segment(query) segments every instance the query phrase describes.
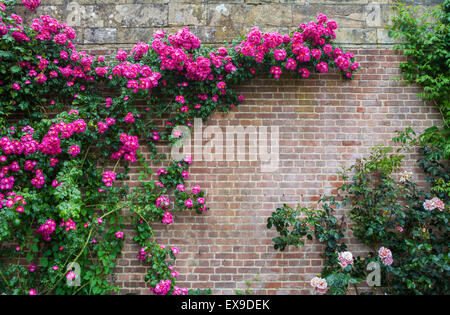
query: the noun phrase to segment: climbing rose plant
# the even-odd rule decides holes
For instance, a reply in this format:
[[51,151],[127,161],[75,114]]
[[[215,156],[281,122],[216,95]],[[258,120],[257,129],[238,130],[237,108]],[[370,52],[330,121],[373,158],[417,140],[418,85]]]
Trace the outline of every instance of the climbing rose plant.
[[[187,294],[189,290],[175,286],[178,272],[172,267],[179,249],[156,244],[151,223],[173,224],[175,211],[193,210],[200,214],[208,210],[200,186],[187,186],[192,158],[187,156],[154,172],[146,161],[162,161],[165,157],[157,152],[157,144],[172,144],[182,138],[182,132],[174,128],[178,125],[190,125],[194,118],[206,119],[216,110],[227,111],[244,100],[243,95],[238,95],[233,87],[261,73],[277,80],[284,71],[307,79],[311,71],[326,73],[332,67],[338,68],[345,78],[350,78],[359,67],[352,54],[334,45],[336,22],[321,14],[313,21],[301,25],[289,34],[263,33],[255,27],[245,36],[218,48],[202,45],[200,40],[186,28],[173,35],[158,30],[147,43],[140,42],[128,52],[120,50],[112,57],[94,56],[79,50],[72,44],[77,35],[71,27],[46,15],[34,20],[30,26],[24,25],[21,17],[12,12],[16,1],[0,0],[0,148],[1,152],[0,193],[0,294],[104,294],[119,289],[114,283],[114,270],[125,239],[132,238],[140,247],[135,257],[150,264],[145,279],[154,294]],[[140,187],[129,188],[126,184],[130,164],[139,170]],[[136,232],[129,234],[124,229],[131,212]],[[28,9],[35,9],[40,1],[22,1]],[[163,127],[157,122],[162,119],[166,122]],[[137,100],[145,106],[135,106]],[[123,209],[129,209],[124,216]]]
[[[378,146],[373,148],[370,156],[358,161],[340,174],[343,182],[334,193],[320,199],[317,209],[310,209],[299,206],[295,209],[286,205],[276,210],[268,220],[268,228],[274,227],[280,235],[273,239],[275,249],[283,251],[290,245],[301,246],[305,244],[304,238],[317,241],[324,246],[324,265],[320,274],[310,280],[310,284],[317,294],[348,294],[352,288],[354,293],[417,294],[446,294],[449,289],[448,279],[450,275],[448,240],[450,236],[449,219],[449,208],[450,198],[448,192],[436,188],[437,181],[444,180],[446,184],[450,180],[448,167],[435,159],[436,153],[427,146],[420,149],[421,156],[418,162],[432,190],[426,189],[415,183],[412,172],[401,168],[404,156],[390,147]],[[357,256],[350,252],[345,241],[347,222],[351,227],[351,231],[354,237],[367,246],[367,253],[363,256]],[[408,132],[400,132],[394,140],[403,144],[405,151],[409,149],[408,143],[414,143]],[[348,209],[349,223],[345,216],[336,212],[340,209]],[[379,283],[376,283],[376,275],[370,275],[371,271],[379,272]],[[369,290],[370,281],[373,281]]]

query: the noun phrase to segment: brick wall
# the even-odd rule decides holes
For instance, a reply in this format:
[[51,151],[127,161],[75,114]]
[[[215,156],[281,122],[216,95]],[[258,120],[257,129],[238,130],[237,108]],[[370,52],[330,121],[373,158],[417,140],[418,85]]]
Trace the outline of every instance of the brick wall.
[[[206,190],[206,199],[211,211],[200,215],[179,212],[175,217],[175,223],[167,227],[157,226],[157,237],[161,244],[180,247],[180,253],[176,265],[180,273],[180,284],[190,287],[212,288],[214,294],[232,294],[247,287],[246,280],[252,281],[252,292],[263,294],[311,294],[309,280],[321,270],[321,246],[309,243],[297,249],[291,248],[282,254],[273,250],[271,240],[275,235],[274,230],[267,231],[266,221],[271,212],[284,203],[294,206],[298,203],[313,206],[321,194],[328,193],[339,184],[336,174],[342,164],[348,166],[358,158],[368,153],[369,147],[381,143],[388,144],[396,131],[412,125],[418,133],[431,125],[440,123],[440,118],[433,106],[424,104],[416,96],[418,89],[393,80],[399,75],[398,63],[405,58],[389,49],[354,49],[355,53],[363,68],[352,81],[344,81],[335,73],[314,76],[304,81],[284,76],[277,84],[273,80],[257,78],[240,88],[247,100],[229,114],[217,113],[203,127],[216,125],[224,129],[229,125],[256,126],[278,126],[280,133],[280,162],[278,172],[261,173],[260,161],[228,162],[192,162],[190,183],[196,183]],[[143,281],[146,267],[134,258],[138,249],[131,243],[126,245],[117,280],[124,292],[138,292],[143,294],[149,292]],[[412,154],[405,160],[405,169],[412,170],[417,167],[415,163],[416,156]],[[363,249],[350,239],[350,248],[355,254]],[[256,277],[262,281],[253,281]]]
[[[294,206],[298,203],[307,206],[315,204],[321,194],[331,192],[339,183],[336,173],[342,165],[348,165],[368,153],[369,147],[381,143],[387,144],[397,131],[413,125],[417,133],[434,124],[440,124],[440,117],[434,108],[417,100],[417,87],[405,86],[395,80],[399,75],[398,63],[403,60],[402,56],[392,51],[383,28],[391,15],[390,0],[369,2],[365,0],[333,1],[324,0],[298,1],[222,1],[81,0],[76,3],[64,0],[42,0],[42,6],[36,14],[25,13],[28,20],[39,14],[49,14],[63,20],[68,20],[77,30],[79,44],[89,51],[111,52],[118,47],[129,47],[133,43],[147,40],[156,28],[175,30],[187,24],[205,42],[215,43],[239,35],[255,24],[265,31],[274,30],[285,31],[321,12],[337,20],[343,27],[337,38],[345,46],[351,47],[362,67],[352,81],[343,80],[335,73],[315,74],[305,81],[285,76],[277,83],[272,80],[257,78],[239,88],[246,97],[244,103],[227,114],[216,113],[204,126],[278,126],[280,133],[280,163],[277,172],[261,172],[259,161],[229,162],[192,162],[190,183],[196,183],[206,190],[206,198],[210,211],[201,215],[186,212],[176,214],[174,225],[156,227],[156,237],[161,244],[180,247],[180,252],[176,265],[180,275],[178,285],[194,288],[212,288],[214,294],[232,294],[247,287],[246,280],[251,281],[251,291],[261,294],[311,294],[309,280],[321,270],[321,246],[309,243],[297,249],[291,248],[282,253],[273,250],[271,240],[276,234],[266,229],[266,221],[271,212],[284,203]],[[137,248],[129,234],[115,279],[122,289],[121,293],[150,293],[143,280],[147,267],[136,259]],[[405,169],[415,169],[415,157],[412,153],[405,161]],[[349,239],[353,253],[364,250],[353,240]],[[425,6],[434,5],[437,1],[419,1]],[[137,178],[137,174],[131,174],[132,184]]]

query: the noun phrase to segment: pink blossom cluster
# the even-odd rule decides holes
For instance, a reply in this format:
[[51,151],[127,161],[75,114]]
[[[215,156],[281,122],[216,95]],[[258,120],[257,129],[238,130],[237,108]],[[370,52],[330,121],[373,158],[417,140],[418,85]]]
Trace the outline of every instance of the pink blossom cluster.
[[108,129],[108,125],[105,123],[101,121],[100,122],[99,121],[97,125],[98,131],[99,133],[103,133]]
[[10,17],[13,21],[12,24],[5,24],[1,19],[0,22],[0,38],[7,34],[10,29],[11,31],[11,36],[18,42],[26,42],[30,41],[30,39],[24,32],[24,28],[22,24],[22,20],[23,21],[21,17],[15,14],[11,14]]
[[[60,147],[61,139],[67,138],[71,137],[74,133],[81,133],[85,131],[87,126],[86,122],[82,119],[78,119],[71,123],[66,123],[62,121],[51,126],[48,132],[44,137],[42,141],[39,145],[39,149],[42,153],[50,155],[57,155],[62,152]],[[68,153],[74,157],[80,153],[80,147],[73,145],[75,146],[71,146]]]
[[185,74],[188,79],[202,81],[209,79],[211,80],[215,78],[211,73],[211,66],[213,65],[218,68],[225,64],[224,68],[228,73],[236,70],[236,68],[231,62],[231,57],[227,56],[227,51],[223,46],[219,50],[219,54],[210,53],[209,58],[205,56],[198,56],[194,58],[187,50],[199,48],[201,44],[200,40],[190,32],[187,27],[176,34],[170,35],[166,41],[164,32],[159,32],[154,35],[155,40],[152,43],[152,49],[158,54],[161,61],[161,70],[175,70],[180,71],[185,70]]
[[163,216],[162,223],[169,225],[169,224],[173,223],[173,215],[168,211],[166,211]]
[[7,137],[3,137],[0,141],[0,147],[5,155],[12,155],[10,154],[21,155],[19,154],[29,155],[35,153],[38,149],[39,143],[32,139],[32,135],[28,133],[22,137],[20,141],[11,139]]
[[183,28],[183,29],[178,32],[179,33],[168,35],[168,39],[171,45],[176,48],[182,48],[186,50],[194,49],[198,49],[200,47],[201,43],[200,39],[194,35],[189,31],[189,28]]
[[328,72],[328,64],[325,62],[321,62],[316,65],[316,67],[317,71],[321,73],[325,73]]
[[192,162],[192,156],[190,155],[186,155],[184,158],[184,162],[188,164],[191,164]]
[[[295,57],[295,59],[289,57],[285,65],[285,68],[292,71],[296,69],[299,63],[309,62],[313,56],[318,62],[325,55],[333,60],[340,70],[346,72],[346,76],[350,78],[353,71],[359,68],[359,64],[349,61],[355,56],[350,53],[344,53],[340,48],[333,48],[330,44],[326,44],[327,39],[334,39],[337,26],[336,22],[328,19],[325,15],[319,14],[316,21],[312,21],[307,24],[301,24],[298,31],[292,33],[292,38],[288,35],[282,35],[278,33],[270,33],[262,34],[256,26],[247,35],[247,40],[242,42],[234,48],[236,51],[244,55],[254,57],[256,62],[262,63],[266,54],[273,50],[274,59],[278,61],[283,61],[287,56],[286,50],[277,47],[288,42]],[[328,62],[322,61],[317,64],[316,68],[320,73],[324,73],[328,71]],[[271,72],[277,80],[281,74],[281,69],[272,67]],[[300,68],[299,71],[303,77],[308,77],[309,73],[305,68]],[[315,48],[311,49],[306,45],[303,45],[308,41]]]
[[301,24],[298,28],[302,30],[302,39],[305,41],[309,41],[315,46],[319,45],[322,46],[325,44],[325,38],[335,39],[336,35],[335,31],[337,28],[337,24],[334,20],[329,20],[325,15],[319,14],[317,18],[316,22],[312,21],[307,24]]
[[275,49],[273,53],[274,53],[274,56],[275,60],[283,60],[285,59],[287,54],[285,50],[281,49]]
[[31,184],[38,189],[42,188],[45,183],[45,177],[43,171],[39,169],[37,169],[35,175],[35,177],[31,180]]
[[148,254],[149,256],[149,252],[147,252],[148,248],[147,247],[144,247],[140,248],[140,249],[137,255],[137,257],[138,259],[143,260],[147,257]]
[[391,265],[393,262],[392,252],[387,248],[383,247],[381,247],[378,252],[378,255],[379,257],[382,261],[384,265]]
[[[8,33],[9,27],[0,20],[0,38],[1,38]],[[2,4],[1,2],[0,5]]]
[[162,195],[158,197],[157,198],[155,202],[156,207],[163,208],[163,209],[169,206],[170,203],[169,198],[163,195]]
[[191,58],[185,62],[186,72],[186,78],[191,79],[189,80],[205,81],[208,77],[211,72],[211,60],[202,56],[198,56],[195,61]]
[[182,131],[175,129],[174,129],[172,133],[172,136],[175,138],[180,138],[182,135],[183,134]]
[[433,198],[429,200],[425,200],[425,201],[423,204],[424,209],[430,211],[437,209],[441,211],[442,211],[445,209],[445,205],[443,201],[436,197]]
[[[235,50],[245,55],[254,57],[255,61],[259,63],[262,63],[266,54],[267,54],[273,49],[278,47],[284,43],[287,43],[291,41],[289,35],[282,35],[276,32],[262,34],[259,29],[255,26],[247,35],[247,40],[242,42],[234,48]],[[275,60],[283,60],[286,56],[286,51],[281,49],[276,49],[273,53]]]
[[271,73],[272,74],[273,74],[275,79],[279,79],[282,73],[282,72],[281,68],[280,68],[276,66],[272,66],[270,71]]
[[42,141],[39,145],[39,148],[42,153],[50,155],[57,155],[61,153],[62,152],[60,146],[61,141],[57,134],[48,132],[50,133],[46,135],[45,135]]
[[354,259],[352,253],[348,251],[343,251],[345,252],[339,252],[338,256],[338,260],[341,267],[344,268],[348,266],[348,265],[352,265],[354,263]]
[[127,114],[124,119],[124,122],[129,123],[134,123],[135,121],[135,119],[132,113],[130,112],[128,113]]
[[156,51],[159,55],[161,62],[161,67],[160,65],[161,70],[176,70],[180,71],[184,69],[184,65],[189,58],[187,53],[181,48],[177,48],[171,45],[167,45],[158,39],[152,42],[152,49]]
[[[70,63],[64,67],[60,66],[58,68],[63,77],[65,77],[67,81],[67,86],[72,86],[75,84],[75,80],[80,79],[84,79],[88,81],[94,80],[94,72],[90,72],[92,71],[91,65],[92,66],[95,58],[94,56],[90,56],[84,51],[79,52],[74,49],[69,50],[70,54],[65,50],[61,50],[60,54],[60,58],[65,61]],[[107,67],[95,67],[95,73],[99,76],[104,76],[107,72],[109,68]],[[97,59],[97,61],[104,60],[104,57],[100,56]],[[86,87],[82,84],[79,88],[83,91]],[[78,98],[78,94],[74,94],[74,98]]]
[[116,76],[122,76],[129,79],[127,83],[127,87],[131,89],[135,94],[139,89],[144,90],[150,90],[158,85],[158,81],[161,77],[161,74],[158,72],[153,72],[151,68],[146,65],[142,65],[138,63],[134,64],[129,62],[124,62],[119,64],[112,69],[112,74]]
[[192,191],[195,195],[196,194],[200,193],[201,189],[199,185],[195,185],[192,189]]
[[160,135],[159,135],[158,131],[153,131],[152,139],[155,141],[158,141],[160,139]]
[[17,161],[13,161],[9,167],[9,171],[10,170],[13,172],[18,172],[20,171],[20,167],[18,162]]
[[159,170],[158,168],[157,175],[160,176],[163,174],[167,174],[169,172],[165,169],[163,168],[160,168]]
[[106,118],[106,123],[101,121],[99,122],[98,122],[97,126],[99,133],[103,133],[111,126],[115,124],[116,120],[114,118],[110,117],[108,118]]
[[80,152],[80,147],[77,145],[73,145],[69,148],[68,152],[72,157],[76,157]]
[[71,270],[66,274],[66,278],[69,280],[74,280],[76,277],[76,273],[72,270]]
[[127,58],[127,52],[122,50],[118,50],[118,52],[116,54],[116,58],[118,61],[122,61],[122,62],[126,60]]
[[178,184],[176,189],[181,192],[184,192],[185,190],[185,186],[182,184]]
[[186,201],[185,199],[185,203],[184,201],[186,207],[189,208],[191,208],[193,205],[193,201],[191,199],[187,199]]
[[129,54],[134,55],[135,62],[141,59],[144,54],[148,52],[149,48],[148,44],[141,42],[139,42],[133,47],[131,53]]
[[[15,178],[12,176],[8,177],[5,177],[0,179],[0,189],[5,190],[9,190],[13,189],[14,181],[15,183]],[[1,171],[0,176],[3,175],[5,173]]]
[[34,168],[37,164],[37,161],[26,160],[24,164],[24,170],[34,172]]
[[116,173],[111,171],[105,171],[103,174],[103,182],[107,187],[111,187],[116,178]]
[[95,72],[98,76],[103,77],[107,74],[109,67],[105,66],[107,67],[97,67],[95,68]]
[[114,118],[110,117],[108,118],[106,118],[106,124],[109,126],[111,126],[115,124],[116,120]]
[[17,195],[16,193],[12,192],[8,192],[5,197],[1,192],[0,195],[0,209],[3,207],[11,208],[16,207],[16,211],[20,213],[24,212],[24,207],[22,206],[26,205],[26,201],[24,199],[22,195]]
[[172,294],[175,295],[187,295],[188,293],[188,289],[186,288],[179,288],[178,286],[174,286],[174,288]]
[[311,283],[310,281],[312,287],[315,288],[318,294],[322,295],[326,293],[328,289],[328,285],[326,279],[324,279],[319,277],[315,277],[311,279]]
[[125,159],[131,162],[135,162],[136,160],[136,153],[139,147],[138,138],[137,136],[133,136],[123,133],[122,132],[120,136],[120,140],[123,144],[123,145],[119,151],[115,152],[111,155],[111,159],[118,159],[123,155]]
[[46,222],[37,229],[37,233],[41,235],[45,241],[49,242],[51,239],[50,235],[54,232],[56,228],[56,224],[53,220],[49,219]]
[[64,218],[60,224],[61,227],[64,227],[65,231],[74,230],[78,229],[77,228],[75,222],[73,220],[69,218],[67,221],[64,220]]
[[156,288],[150,288],[150,291],[156,294],[157,295],[165,295],[170,291],[171,285],[171,280],[169,279],[165,280],[161,280],[155,287]]
[[70,26],[65,23],[59,23],[59,21],[47,15],[43,15],[38,19],[34,19],[32,22],[31,28],[37,32],[36,39],[45,40],[52,40],[52,36],[55,35],[55,42],[62,44],[65,44],[67,48],[72,49],[74,48],[72,43],[69,41],[75,39],[76,35],[74,30]]

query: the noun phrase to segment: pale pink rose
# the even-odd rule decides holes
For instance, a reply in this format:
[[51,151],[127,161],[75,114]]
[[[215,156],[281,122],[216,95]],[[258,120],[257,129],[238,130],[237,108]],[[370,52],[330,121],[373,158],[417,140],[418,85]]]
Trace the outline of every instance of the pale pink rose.
[[354,261],[352,253],[348,251],[344,251],[339,253],[339,258],[338,256],[339,264],[340,264],[342,268],[344,268],[348,265],[354,264],[353,263]]
[[445,209],[445,205],[443,201],[436,197],[430,200],[433,202],[434,202],[435,208],[440,209],[438,210],[443,211]]
[[433,199],[429,200],[425,200],[425,202],[423,204],[424,209],[430,211],[434,209],[435,208],[435,204],[433,200]]
[[320,281],[320,278],[319,277],[315,277],[311,279],[310,283],[312,287],[317,288],[318,285]]
[[391,251],[387,248],[383,247],[381,247],[378,252],[380,258],[383,259],[387,258],[388,257],[392,256],[392,255]]

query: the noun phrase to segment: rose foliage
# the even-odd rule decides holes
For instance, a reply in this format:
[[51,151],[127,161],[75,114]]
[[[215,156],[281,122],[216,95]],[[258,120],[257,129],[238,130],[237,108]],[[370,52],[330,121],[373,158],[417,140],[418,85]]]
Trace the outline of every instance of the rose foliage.
[[[299,207],[294,209],[286,205],[276,210],[268,220],[268,228],[275,227],[280,236],[273,239],[275,249],[283,250],[290,245],[304,245],[303,239],[315,240],[323,244],[325,262],[321,274],[310,281],[318,294],[348,294],[350,289],[354,289],[353,293],[359,293],[358,288],[366,287],[361,293],[410,294],[447,294],[449,287],[450,266],[449,262],[448,241],[450,237],[449,221],[450,217],[449,208],[450,198],[448,192],[441,187],[448,184],[450,179],[448,166],[435,159],[435,148],[425,147],[420,148],[421,156],[418,163],[426,178],[429,189],[415,183],[412,172],[405,170],[400,173],[403,157],[400,150],[409,150],[411,144],[417,141],[407,132],[399,132],[395,140],[404,146],[395,153],[391,147],[379,146],[373,148],[370,156],[359,161],[341,173],[343,183],[333,195],[325,196],[320,200],[318,210]],[[368,248],[364,257],[353,255],[345,242],[346,223],[350,225],[353,236]],[[346,222],[347,217],[337,212],[340,209],[349,209],[348,216],[351,222]]]

